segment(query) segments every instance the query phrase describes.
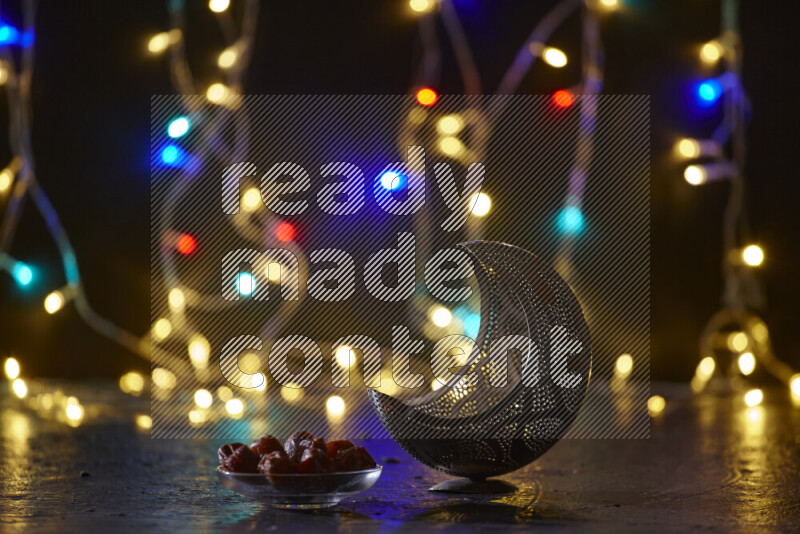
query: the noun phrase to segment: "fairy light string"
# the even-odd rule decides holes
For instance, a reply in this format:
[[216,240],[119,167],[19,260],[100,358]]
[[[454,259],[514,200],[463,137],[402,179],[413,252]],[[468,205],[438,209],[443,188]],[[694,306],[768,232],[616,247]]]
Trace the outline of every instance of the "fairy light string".
[[[739,24],[740,0],[723,0],[721,7],[721,36],[701,46],[699,57],[707,65],[722,64],[721,74],[698,85],[697,94],[700,99],[711,102],[722,100],[722,119],[709,140],[681,139],[675,148],[681,156],[690,160],[684,172],[684,178],[690,185],[699,186],[718,180],[729,182],[728,200],[722,219],[723,256],[722,269],[724,288],[722,297],[723,307],[710,318],[701,335],[699,342],[700,362],[691,383],[694,392],[701,392],[710,384],[715,372],[726,369],[716,361],[721,339],[724,348],[731,353],[736,364],[728,366],[729,384],[737,384],[739,375],[749,376],[759,364],[771,375],[788,386],[792,396],[800,400],[800,374],[789,365],[779,360],[774,354],[767,325],[756,311],[764,307],[764,292],[756,271],[763,261],[764,253],[760,246],[753,243],[746,212],[747,204],[745,167],[747,146],[746,133],[750,108],[749,100],[741,82],[743,46]],[[760,390],[751,390],[744,395],[747,406],[759,404],[763,400]],[[710,163],[691,161],[703,157],[710,158]]]

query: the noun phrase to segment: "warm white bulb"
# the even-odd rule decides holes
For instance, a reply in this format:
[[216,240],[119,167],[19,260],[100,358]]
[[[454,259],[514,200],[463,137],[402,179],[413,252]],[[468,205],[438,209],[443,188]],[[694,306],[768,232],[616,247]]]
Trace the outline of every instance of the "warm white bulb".
[[700,154],[700,146],[699,142],[693,139],[685,138],[680,140],[677,144],[677,150],[680,155],[686,158],[697,158]]
[[431,314],[431,319],[434,324],[439,327],[445,327],[449,325],[452,320],[452,313],[448,309],[441,307],[436,307]]
[[201,408],[209,408],[213,401],[213,396],[208,390],[200,389],[195,392],[194,396],[194,400],[197,406]]
[[225,99],[229,92],[228,87],[221,83],[215,83],[207,88],[206,96],[209,101],[213,103],[218,103]]
[[705,171],[702,167],[695,165],[691,165],[685,168],[684,177],[687,183],[695,186],[700,185],[706,182],[707,176]]
[[412,10],[416,12],[423,13],[428,12],[432,10],[434,6],[434,0],[410,0],[409,5]]
[[6,375],[9,380],[13,380],[19,377],[20,373],[20,365],[18,361],[13,357],[9,357],[5,362],[4,370]]
[[482,217],[488,214],[491,208],[491,200],[489,196],[483,193],[477,193],[470,198],[470,204],[472,207],[472,214],[473,214],[479,217]]
[[742,252],[742,258],[745,263],[750,266],[760,266],[763,262],[764,258],[764,254],[763,249],[757,245],[748,245]]
[[223,12],[228,9],[230,4],[230,0],[209,0],[209,9],[214,12],[219,13]]
[[747,405],[751,407],[758,405],[763,401],[763,392],[759,389],[754,389],[749,391],[745,395],[744,400]]
[[44,306],[45,310],[50,314],[54,314],[62,308],[65,302],[65,299],[63,295],[60,291],[53,291],[45,297]]
[[700,57],[702,61],[708,64],[714,64],[719,61],[723,54],[723,48],[720,42],[715,40],[712,40],[702,46],[700,50]]
[[546,47],[543,51],[542,56],[543,60],[552,67],[559,68],[566,66],[568,61],[565,53],[559,49],[552,47]]
[[339,396],[332,396],[327,399],[326,404],[326,409],[328,413],[333,416],[339,416],[343,414],[345,410],[345,401]]
[[752,374],[755,369],[756,363],[755,358],[753,354],[749,352],[745,352],[739,356],[738,361],[738,365],[740,372],[744,375],[748,375]]
[[225,50],[219,55],[217,63],[220,68],[226,69],[232,67],[236,62],[238,58],[238,54],[235,48],[232,47]]

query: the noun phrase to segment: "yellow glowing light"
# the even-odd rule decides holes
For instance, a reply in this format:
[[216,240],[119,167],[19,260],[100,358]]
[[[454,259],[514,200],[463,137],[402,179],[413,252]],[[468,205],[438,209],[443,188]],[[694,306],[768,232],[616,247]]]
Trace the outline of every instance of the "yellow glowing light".
[[759,389],[753,389],[745,393],[744,400],[747,405],[751,407],[759,405],[763,400],[763,392]]
[[430,12],[433,8],[435,4],[433,0],[410,0],[409,5],[413,11],[421,13]]
[[551,66],[556,68],[560,68],[566,66],[568,61],[567,57],[565,53],[559,49],[552,47],[546,47],[542,53],[542,58],[545,62]]
[[167,338],[172,331],[172,325],[170,321],[165,318],[161,318],[155,322],[153,326],[151,331],[151,335],[154,341],[158,342],[163,340]]
[[250,386],[247,390],[250,392],[262,392],[266,391],[266,381],[262,374],[252,374],[250,378]]
[[239,357],[238,364],[239,369],[244,373],[251,374],[258,373],[261,367],[261,361],[259,355],[254,353],[245,353]]
[[763,263],[764,257],[764,253],[762,249],[757,245],[750,245],[743,249],[742,254],[742,258],[744,262],[748,265],[753,266],[759,266]]
[[261,203],[261,191],[257,188],[253,187],[245,191],[245,192],[242,196],[242,200],[241,204],[244,211],[251,212],[257,209]]
[[707,180],[707,176],[706,172],[702,167],[695,165],[690,165],[685,168],[684,175],[685,181],[690,184],[695,186],[704,184]]
[[792,376],[790,380],[790,388],[793,395],[800,398],[800,373]]
[[473,214],[479,217],[482,217],[488,214],[491,208],[491,200],[489,196],[483,193],[477,193],[472,196],[470,200],[470,204],[472,207],[472,214]]
[[354,362],[355,356],[351,354],[352,348],[346,345],[342,345],[336,349],[334,356],[336,362],[339,367],[346,369]]
[[150,429],[152,426],[152,420],[150,416],[142,414],[136,415],[135,421],[138,428],[145,429]]
[[327,399],[326,403],[326,407],[327,413],[333,416],[340,416],[344,413],[346,408],[344,399],[339,396],[332,396]]
[[439,327],[446,327],[451,323],[452,319],[452,313],[447,309],[443,307],[434,307],[431,312],[431,319],[434,324]]
[[224,402],[226,402],[234,397],[231,389],[226,386],[220,386],[217,390],[217,396]]
[[197,425],[204,423],[206,420],[206,414],[201,410],[194,409],[189,412],[188,417],[192,424]]
[[679,141],[676,146],[677,152],[682,156],[686,158],[695,158],[699,156],[700,152],[700,146],[699,142],[693,139],[685,138]]
[[228,9],[230,4],[230,0],[209,0],[209,9],[214,12],[219,13],[223,12]]
[[236,62],[238,58],[238,53],[234,47],[230,47],[223,51],[218,57],[217,63],[220,68],[226,69],[232,67]]
[[1,85],[5,84],[8,79],[8,69],[3,66],[0,66],[0,85]]
[[711,356],[707,356],[700,361],[697,367],[696,372],[696,376],[703,380],[706,380],[711,377],[714,372],[715,368],[715,361]]
[[615,374],[622,376],[627,376],[631,373],[633,366],[633,357],[629,354],[622,354],[617,358],[615,366]]
[[458,133],[463,127],[461,116],[454,114],[442,117],[437,124],[437,129],[439,133],[446,135],[450,135]]
[[16,396],[20,398],[24,398],[27,395],[28,389],[23,379],[17,377],[12,384],[12,388]]
[[300,388],[298,384],[291,383],[286,386],[281,387],[280,393],[283,399],[287,402],[291,403],[300,400],[303,396],[304,392],[302,388]]
[[172,389],[176,385],[177,381],[176,376],[170,371],[166,369],[162,368],[157,368],[152,371],[152,380],[155,385],[162,388],[167,389]]
[[213,103],[218,103],[225,99],[229,91],[228,87],[221,83],[214,83],[208,87],[206,94],[208,100]]
[[182,290],[178,288],[172,288],[168,294],[168,300],[170,308],[174,311],[179,311],[183,309],[185,305],[185,296]]
[[194,396],[194,400],[196,405],[202,408],[209,408],[213,401],[213,396],[208,390],[200,389],[195,392]]
[[14,175],[9,169],[5,169],[0,172],[0,193],[7,191],[10,187],[14,177]]
[[722,56],[724,51],[720,42],[716,40],[712,40],[703,45],[700,50],[700,57],[702,61],[708,64],[716,64]]
[[613,10],[617,9],[619,6],[619,1],[617,0],[598,0],[599,5],[604,8],[610,11]]
[[65,409],[65,412],[68,419],[72,421],[80,421],[84,415],[84,411],[81,405],[77,403],[72,404],[68,404]]
[[742,352],[747,348],[749,340],[747,335],[743,332],[738,331],[730,333],[727,338],[727,345],[730,350],[734,352]]
[[206,367],[210,353],[210,345],[206,338],[199,334],[195,334],[190,340],[188,346],[188,352],[193,365],[197,368],[202,369]]
[[139,372],[129,372],[122,376],[119,381],[120,389],[125,393],[139,394],[143,390],[144,384],[144,378]]
[[225,405],[227,412],[231,415],[239,415],[243,413],[245,408],[243,401],[239,399],[232,399],[227,401]]
[[266,270],[267,277],[270,282],[280,282],[281,278],[281,274],[282,268],[281,264],[276,262],[272,262],[267,265]]
[[739,356],[738,361],[738,365],[740,372],[744,375],[748,375],[752,374],[755,369],[756,361],[754,355],[750,352],[745,352]]
[[6,359],[4,366],[4,370],[6,375],[9,380],[13,380],[19,377],[21,369],[18,361],[14,357],[10,357]]
[[648,399],[647,403],[647,407],[649,412],[651,416],[655,416],[659,414],[664,410],[666,403],[663,397],[658,395],[654,395]]
[[60,310],[63,306],[65,302],[65,299],[63,295],[60,291],[54,291],[47,295],[44,301],[44,307],[48,314],[53,314]]
[[439,143],[439,147],[442,152],[448,155],[454,156],[459,154],[464,151],[464,146],[462,142],[455,137],[448,136],[442,138]]
[[147,47],[149,52],[154,54],[158,54],[164,52],[170,44],[170,36],[169,32],[162,32],[157,34],[156,34],[149,39]]

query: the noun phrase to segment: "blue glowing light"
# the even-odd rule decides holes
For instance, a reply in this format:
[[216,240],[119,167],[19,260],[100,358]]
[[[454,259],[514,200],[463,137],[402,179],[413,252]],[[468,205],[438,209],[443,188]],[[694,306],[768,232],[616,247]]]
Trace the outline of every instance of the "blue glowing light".
[[562,234],[572,235],[580,233],[584,227],[584,216],[580,209],[575,206],[565,206],[559,213],[557,217],[557,228]]
[[382,174],[380,181],[383,188],[387,190],[392,191],[400,189],[405,186],[405,177],[396,172],[392,171],[387,171]]
[[163,163],[169,166],[176,167],[181,165],[185,159],[185,152],[178,146],[170,144],[163,149],[161,155],[161,159]]
[[7,24],[2,24],[0,27],[0,46],[16,44],[19,38],[19,31],[15,28]]
[[237,291],[242,295],[248,296],[252,294],[255,290],[256,286],[255,281],[252,275],[248,273],[240,273],[236,279],[236,283]]
[[700,83],[697,87],[697,96],[701,105],[708,105],[712,104],[718,100],[722,94],[722,87],[718,80],[710,79]]
[[177,138],[181,137],[186,134],[189,130],[190,124],[189,120],[185,117],[179,117],[170,122],[169,126],[168,124],[167,132],[170,138]]
[[478,334],[480,323],[480,315],[475,313],[471,313],[463,320],[464,330],[464,335],[474,340],[475,340]]
[[26,286],[32,281],[33,277],[33,272],[30,267],[21,262],[16,262],[12,269],[12,274],[16,280],[18,284],[22,286]]

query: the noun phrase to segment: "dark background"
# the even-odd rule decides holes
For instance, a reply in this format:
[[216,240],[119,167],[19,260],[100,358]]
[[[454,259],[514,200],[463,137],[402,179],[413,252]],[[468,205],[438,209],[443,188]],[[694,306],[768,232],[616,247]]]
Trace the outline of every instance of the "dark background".
[[[37,23],[37,61],[34,82],[34,148],[39,179],[59,213],[75,247],[89,299],[98,312],[139,335],[149,328],[149,96],[172,93],[166,59],[146,53],[148,37],[168,27],[164,2],[40,2]],[[724,183],[694,189],[683,181],[681,163],[673,157],[673,143],[681,136],[707,137],[718,122],[718,107],[703,112],[691,103],[691,85],[712,73],[697,58],[698,45],[718,35],[720,2],[710,0],[624,1],[625,9],[604,19],[602,31],[606,54],[606,94],[651,94],[652,116],[652,378],[688,380],[697,361],[697,338],[707,319],[718,308],[721,289],[721,215],[728,194]],[[800,187],[796,174],[800,81],[795,53],[800,47],[798,1],[744,1],[741,17],[744,46],[744,84],[752,100],[748,161],[750,217],[753,235],[767,253],[761,272],[768,296],[767,319],[778,357],[800,366],[800,341],[797,335],[799,285],[795,276],[800,257],[796,216]],[[417,25],[404,0],[346,2],[263,2],[254,58],[244,88],[250,94],[325,93],[403,94],[414,80],[420,55]],[[35,283],[19,289],[7,275],[0,276],[0,353],[19,356],[28,376],[115,377],[131,369],[146,370],[147,363],[90,330],[70,306],[50,317],[42,307],[43,296],[64,284],[59,258],[37,212],[29,204],[10,252],[38,269]],[[487,91],[492,90],[532,28],[553,2],[456,0]],[[205,1],[190,5],[188,44],[195,76],[204,87],[217,80],[216,56],[225,45]],[[551,40],[573,60],[560,71],[538,63],[524,81],[520,93],[548,93],[578,81],[579,23],[575,16]],[[456,93],[462,90],[452,53],[445,44],[439,93]],[[4,18],[19,25],[18,6],[3,2]],[[3,126],[0,159],[9,158]]]

